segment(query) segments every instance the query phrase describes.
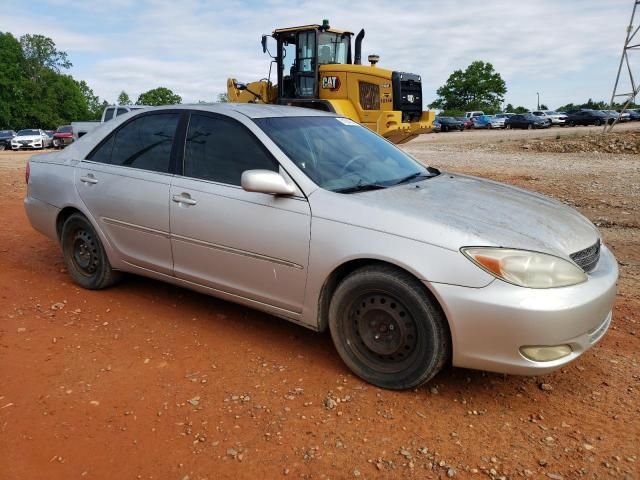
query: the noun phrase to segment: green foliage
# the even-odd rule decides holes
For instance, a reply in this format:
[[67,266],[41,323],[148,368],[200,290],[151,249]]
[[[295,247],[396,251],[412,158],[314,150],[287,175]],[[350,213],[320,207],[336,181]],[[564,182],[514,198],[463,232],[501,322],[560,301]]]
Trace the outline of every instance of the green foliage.
[[133,103],[132,102],[129,96],[125,91],[121,91],[121,92],[118,97],[117,102],[120,105],[130,105]]
[[450,75],[446,83],[437,90],[438,98],[428,106],[432,108],[441,108],[445,110],[457,110],[462,111],[481,110],[487,113],[494,113],[500,110],[500,106],[507,91],[505,83],[500,74],[495,71],[491,63],[480,61],[474,61],[464,71],[456,70]]
[[164,87],[159,87],[140,94],[136,103],[138,105],[143,105],[154,106],[167,105],[180,104],[182,100],[181,96],[177,95],[169,89]]
[[464,111],[460,110],[444,110],[440,115],[440,116],[457,117],[464,117]]
[[548,106],[545,104],[540,104],[540,110],[549,110]]
[[100,118],[103,104],[84,81],[77,82],[72,77],[60,72],[72,66],[67,54],[57,49],[53,40],[42,35],[23,35],[19,41],[9,33],[0,32],[0,110],[0,129],[10,128],[14,129],[35,128],[51,129],[78,120],[88,120]]
[[217,102],[221,103],[225,103],[229,102],[228,94],[226,93],[220,93],[217,98]]
[[518,114],[521,114],[526,113],[530,111],[528,108],[521,106],[517,106],[519,107],[515,107],[512,111],[511,109],[510,112]]
[[35,35],[27,34],[20,37],[20,43],[24,58],[24,64],[27,75],[31,80],[39,80],[45,71],[51,70],[59,74],[62,69],[69,69],[73,65],[69,60],[66,52],[58,51],[53,40],[42,35]]
[[76,82],[80,91],[86,102],[86,113],[79,119],[86,120],[97,120],[101,119],[102,113],[107,103],[106,101],[101,102],[98,96],[95,95],[93,91],[83,79],[82,81]]

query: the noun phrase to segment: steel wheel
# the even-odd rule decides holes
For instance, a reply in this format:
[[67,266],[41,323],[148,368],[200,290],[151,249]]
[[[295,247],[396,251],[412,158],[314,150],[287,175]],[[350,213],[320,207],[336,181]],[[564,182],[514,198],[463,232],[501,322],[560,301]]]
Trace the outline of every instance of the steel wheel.
[[112,285],[118,278],[118,272],[113,271],[100,240],[93,227],[83,215],[77,213],[70,216],[64,223],[61,234],[61,242],[64,260],[70,275],[76,283],[87,289],[100,289]]
[[74,265],[79,272],[84,275],[89,276],[93,275],[99,266],[100,260],[97,245],[92,233],[82,229],[78,229],[75,233],[73,241],[73,258]]
[[338,286],[331,299],[329,310],[329,324],[332,338],[337,351],[348,367],[357,375],[369,382],[380,387],[394,389],[413,388],[430,380],[442,367],[450,357],[450,336],[447,323],[439,306],[425,290],[424,286],[408,273],[389,265],[372,265],[355,271],[346,277]]
[[349,309],[349,321],[346,326],[347,344],[352,348],[352,353],[365,363],[375,366],[376,370],[388,373],[397,373],[402,371],[415,360],[417,341],[417,332],[415,319],[411,315],[401,301],[385,292],[370,292],[357,298],[351,305]]

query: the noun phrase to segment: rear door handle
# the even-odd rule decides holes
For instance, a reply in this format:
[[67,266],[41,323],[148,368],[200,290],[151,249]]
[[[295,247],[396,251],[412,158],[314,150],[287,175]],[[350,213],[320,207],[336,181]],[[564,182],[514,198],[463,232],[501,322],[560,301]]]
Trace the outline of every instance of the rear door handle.
[[197,201],[191,198],[185,193],[186,194],[178,195],[173,195],[172,200],[177,203],[181,203],[187,205],[196,205]]
[[98,180],[92,175],[94,174],[88,174],[88,175],[80,177],[80,181],[84,183],[91,184],[97,184],[98,182]]

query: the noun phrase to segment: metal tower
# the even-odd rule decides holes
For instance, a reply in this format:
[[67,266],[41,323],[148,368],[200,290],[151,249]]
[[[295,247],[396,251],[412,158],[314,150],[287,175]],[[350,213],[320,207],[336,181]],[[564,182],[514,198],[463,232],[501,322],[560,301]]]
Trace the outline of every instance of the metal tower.
[[[614,86],[609,109],[613,109],[613,105],[616,98],[625,97],[626,99],[621,110],[626,109],[631,102],[635,100],[636,96],[640,93],[640,84],[636,84],[630,62],[629,57],[629,53],[634,50],[640,50],[640,35],[636,36],[640,29],[640,25],[634,29],[634,18],[640,4],[640,0],[634,0],[630,22],[627,28],[627,33]],[[622,93],[618,91],[627,89],[620,86],[620,80],[624,65],[628,73],[630,87],[631,91]],[[617,121],[616,119],[610,126],[605,125],[604,131],[611,130]]]

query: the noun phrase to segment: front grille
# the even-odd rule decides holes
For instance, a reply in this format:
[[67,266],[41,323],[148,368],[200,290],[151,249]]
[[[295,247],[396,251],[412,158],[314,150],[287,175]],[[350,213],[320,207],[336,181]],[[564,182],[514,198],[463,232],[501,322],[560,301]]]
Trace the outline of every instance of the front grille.
[[586,272],[592,271],[598,262],[600,254],[600,239],[596,243],[589,247],[574,253],[570,255],[571,259]]
[[374,84],[366,82],[359,82],[359,98],[361,107],[365,110],[380,110],[380,92],[379,85]]
[[394,71],[392,75],[393,103],[393,108],[402,112],[402,118],[403,122],[409,122],[419,120],[422,114],[422,95],[421,80],[420,76],[414,74]]

